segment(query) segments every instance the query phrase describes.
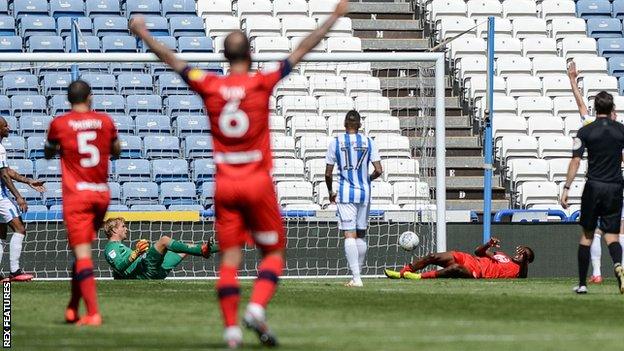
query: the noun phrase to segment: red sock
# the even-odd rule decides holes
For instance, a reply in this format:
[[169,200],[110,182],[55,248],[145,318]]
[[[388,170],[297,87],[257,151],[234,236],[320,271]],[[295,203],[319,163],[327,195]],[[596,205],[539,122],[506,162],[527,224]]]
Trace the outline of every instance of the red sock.
[[85,302],[87,310],[87,314],[90,316],[99,313],[97,300],[96,285],[93,273],[93,263],[91,258],[84,258],[76,261],[76,274],[75,279],[79,286],[80,292]]
[[434,271],[430,271],[422,273],[421,275],[421,279],[433,279],[437,278],[437,272],[435,269]]
[[275,255],[270,255],[262,260],[258,268],[258,276],[255,281],[251,297],[250,302],[258,304],[265,308],[273,296],[276,290],[279,277],[282,273],[284,262],[283,257]]
[[67,307],[70,309],[73,309],[77,310],[79,306],[79,303],[81,296],[79,283],[76,278],[76,264],[74,263],[72,267],[71,291],[71,297]]
[[219,273],[219,279],[216,286],[224,323],[226,327],[234,326],[238,324],[238,306],[240,299],[240,288],[237,276],[237,268],[232,266],[222,265],[221,265]]

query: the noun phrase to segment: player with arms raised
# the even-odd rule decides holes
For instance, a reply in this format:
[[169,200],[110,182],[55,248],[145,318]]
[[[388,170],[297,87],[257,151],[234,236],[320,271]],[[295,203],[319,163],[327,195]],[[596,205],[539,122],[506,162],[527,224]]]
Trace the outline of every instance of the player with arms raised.
[[[114,123],[108,115],[91,110],[91,88],[86,82],[78,80],[69,85],[67,98],[71,105],[71,112],[54,118],[49,128],[45,149],[45,159],[51,159],[58,153],[61,159],[62,177],[63,217],[67,232],[69,245],[75,257],[71,287],[71,298],[65,313],[65,318],[68,323],[97,326],[103,322],[98,309],[96,287],[93,271],[91,244],[103,222],[110,200],[110,193],[107,181],[109,156],[118,157],[121,149]],[[86,305],[87,315],[79,318],[78,309],[81,296]]]
[[240,31],[231,32],[224,41],[224,54],[230,65],[230,74],[226,76],[217,76],[189,66],[187,62],[177,58],[174,53],[151,36],[142,18],[136,16],[130,23],[130,29],[138,37],[165,63],[182,76],[189,86],[203,98],[209,117],[214,146],[214,159],[217,167],[215,201],[216,225],[217,238],[221,249],[219,279],[216,285],[225,325],[224,338],[229,347],[234,348],[241,346],[242,337],[237,315],[240,293],[237,272],[242,259],[242,248],[250,234],[263,256],[258,268],[258,274],[244,318],[245,325],[257,333],[262,343],[268,346],[277,346],[277,340],[267,326],[264,310],[274,294],[284,263],[285,234],[271,174],[272,162],[269,127],[269,99],[276,84],[309,52],[320,43],[336,21],[348,11],[348,0],[341,0],[333,13],[294,50],[290,56],[281,62],[278,70],[270,73],[250,73],[251,63],[250,43],[247,37]]

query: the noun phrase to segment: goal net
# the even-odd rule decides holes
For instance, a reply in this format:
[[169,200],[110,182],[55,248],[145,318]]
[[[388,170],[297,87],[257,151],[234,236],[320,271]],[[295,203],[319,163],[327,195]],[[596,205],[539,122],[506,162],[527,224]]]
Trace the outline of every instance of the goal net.
[[[326,54],[312,54],[275,88],[270,103],[270,124],[274,161],[273,175],[287,230],[288,246],[285,277],[334,277],[348,274],[342,238],[337,228],[335,205],[331,204],[324,180],[326,148],[336,135],[344,134],[344,115],[352,108],[363,116],[361,133],[373,139],[381,157],[385,175],[373,182],[369,229],[366,236],[369,249],[362,273],[366,276],[383,275],[383,268],[398,268],[413,257],[445,249],[444,126],[444,55],[439,53],[354,53]],[[8,120],[13,133],[3,141],[8,153],[10,166],[24,174],[47,180],[47,190],[43,195],[19,186],[32,207],[25,217],[28,232],[22,258],[24,268],[42,279],[68,278],[71,258],[61,217],[60,169],[58,160],[42,160],[42,144],[51,118],[70,109],[65,97],[66,87],[76,74],[92,86],[93,109],[109,113],[117,125],[124,150],[120,159],[111,162],[110,181],[112,200],[110,211],[128,220],[130,232],[127,245],[133,247],[137,239],[145,238],[153,242],[164,234],[188,242],[201,243],[214,236],[214,170],[210,132],[202,102],[177,75],[149,54],[31,54],[0,54],[0,70],[9,104],[3,114]],[[187,257],[169,275],[175,278],[215,277],[217,260]],[[218,74],[228,74],[228,66],[219,54],[181,54],[190,64]],[[95,245],[97,277],[112,277],[104,257],[105,235],[101,232]],[[417,232],[421,243],[413,252],[405,252],[397,245],[399,235],[408,230]],[[271,70],[282,55],[257,53],[253,69]],[[257,257],[254,248],[246,248],[247,254],[241,272],[242,276],[255,276]],[[339,182],[335,171],[334,182]]]

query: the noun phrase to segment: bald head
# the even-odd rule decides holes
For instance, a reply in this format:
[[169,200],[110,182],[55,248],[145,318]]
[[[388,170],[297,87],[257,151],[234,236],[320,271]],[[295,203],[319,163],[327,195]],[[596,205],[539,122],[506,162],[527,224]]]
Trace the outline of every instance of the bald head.
[[0,138],[3,138],[8,137],[10,129],[7,122],[5,118],[0,116]]
[[250,47],[249,40],[243,32],[239,31],[234,31],[228,35],[225,39],[224,44],[224,55],[228,60],[231,64],[243,62],[247,62],[251,63],[250,51]]

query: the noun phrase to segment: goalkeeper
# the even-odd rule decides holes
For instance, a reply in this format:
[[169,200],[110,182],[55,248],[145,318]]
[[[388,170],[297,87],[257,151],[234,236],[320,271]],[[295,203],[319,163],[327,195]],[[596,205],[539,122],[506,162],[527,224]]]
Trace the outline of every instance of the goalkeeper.
[[109,218],[104,224],[104,228],[108,241],[105,247],[105,255],[107,262],[112,266],[114,279],[165,279],[170,271],[180,263],[187,254],[209,258],[212,253],[218,252],[218,247],[215,243],[188,245],[164,235],[150,247],[149,242],[144,239],[139,240],[133,251],[121,242],[127,238],[128,229],[123,218]]

